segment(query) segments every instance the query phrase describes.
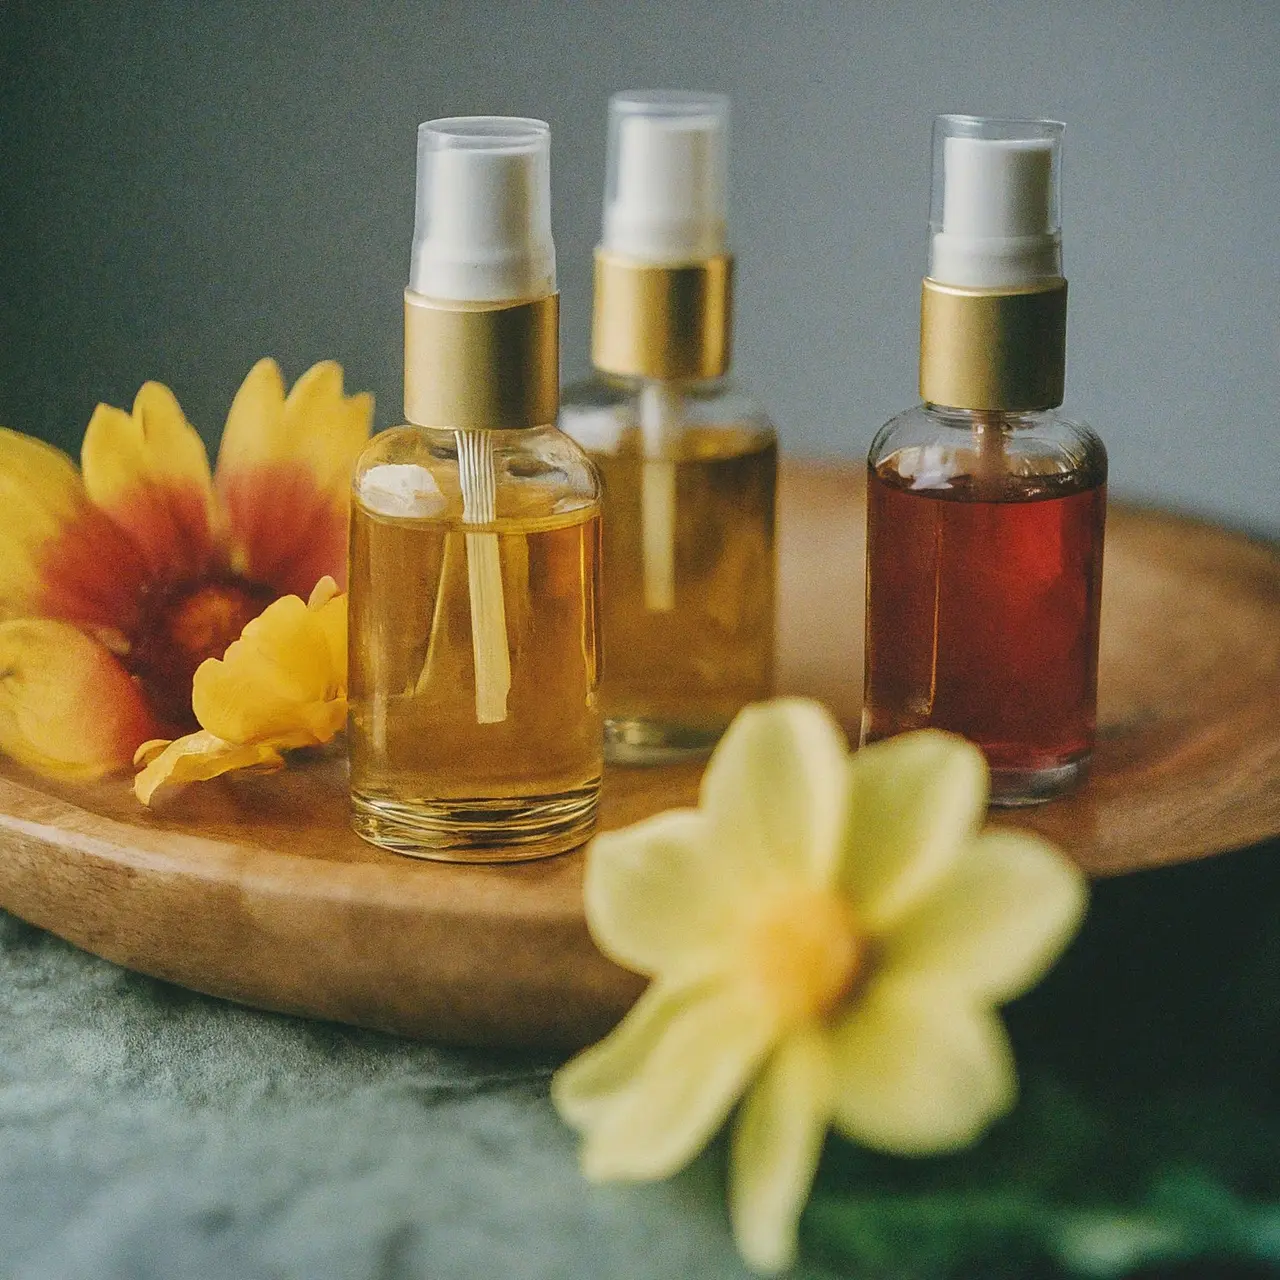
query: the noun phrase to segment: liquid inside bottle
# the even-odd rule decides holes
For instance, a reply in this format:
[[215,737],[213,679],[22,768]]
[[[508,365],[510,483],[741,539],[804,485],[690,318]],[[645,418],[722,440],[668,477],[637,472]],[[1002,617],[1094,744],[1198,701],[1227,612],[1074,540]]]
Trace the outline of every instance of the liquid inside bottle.
[[[873,453],[868,478],[867,658],[863,732],[866,742],[925,726],[955,731],[980,745],[992,770],[992,800],[1006,804],[1035,803],[1072,787],[1086,766],[1094,745],[1105,494],[1105,453],[1092,433],[1047,414],[1026,415],[1023,430],[962,418],[954,431],[941,430],[930,443],[901,443],[929,412],[919,408],[914,424],[899,425]],[[1050,424],[1037,435],[1035,420]]]
[[601,476],[605,509],[602,608],[605,661],[601,690],[608,759],[621,763],[659,763],[708,752],[743,705],[771,695],[774,662],[776,440],[768,423],[745,412],[740,422],[699,421],[700,414],[717,413],[715,397],[681,399],[682,422],[655,448],[626,397],[591,409],[567,390],[561,425],[587,447]]
[[[453,433],[403,427],[377,438],[357,475],[352,511],[350,625],[350,743],[353,820],[358,832],[378,844],[420,856],[485,861],[542,856],[582,843],[594,823],[602,767],[601,718],[597,703],[600,516],[594,477],[575,445],[554,431],[497,432],[495,519],[486,525],[464,520]],[[476,626],[496,627],[505,683],[494,708],[478,691],[477,661],[495,648],[477,643]],[[476,564],[496,566],[497,614],[476,612]]]

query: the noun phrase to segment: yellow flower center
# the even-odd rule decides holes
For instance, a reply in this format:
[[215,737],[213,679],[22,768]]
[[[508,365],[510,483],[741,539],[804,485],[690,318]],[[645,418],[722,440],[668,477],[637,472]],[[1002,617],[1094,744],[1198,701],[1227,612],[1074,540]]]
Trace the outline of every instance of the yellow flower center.
[[843,899],[829,890],[799,890],[773,902],[749,927],[745,938],[751,971],[770,1002],[777,1008],[785,1026],[826,1018],[846,999],[865,967],[867,949],[865,939],[859,934],[851,909]]
[[191,705],[192,680],[197,667],[208,657],[220,658],[246,625],[274,600],[276,593],[269,588],[243,580],[227,579],[186,585],[155,593],[144,602],[142,621],[122,662],[141,682],[151,702],[161,716],[176,728],[194,728],[196,724]]

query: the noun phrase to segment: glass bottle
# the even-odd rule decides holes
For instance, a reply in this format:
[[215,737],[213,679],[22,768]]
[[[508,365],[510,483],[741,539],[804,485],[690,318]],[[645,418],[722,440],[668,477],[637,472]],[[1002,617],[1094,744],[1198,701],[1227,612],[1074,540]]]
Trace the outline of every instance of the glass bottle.
[[460,861],[516,860],[555,853],[583,842],[594,826],[602,767],[602,726],[597,704],[600,516],[598,477],[582,450],[555,427],[558,396],[558,308],[549,203],[549,131],[540,121],[480,116],[428,122],[419,131],[418,217],[405,315],[405,411],[408,423],[375,436],[358,461],[353,483],[350,583],[350,746],[353,823],[358,833],[378,845],[415,856]]
[[925,403],[892,419],[876,436],[868,458],[867,622],[863,741],[929,726],[958,732],[981,746],[991,768],[993,802],[1008,805],[1036,803],[1069,790],[1083,775],[1094,746],[1107,461],[1104,445],[1089,427],[1060,415],[1065,363],[1066,282],[1061,275],[1059,199],[1061,124],[943,116],[935,124],[934,185],[930,270],[922,288],[921,390]]
[[591,380],[564,391],[560,426],[588,450],[601,473],[604,491],[603,630],[608,658],[601,689],[608,759],[620,763],[659,763],[706,754],[742,706],[772,692],[774,646],[776,435],[760,404],[728,382],[733,260],[726,250],[725,213],[728,100],[715,94],[631,92],[612,97],[602,243],[596,251]]

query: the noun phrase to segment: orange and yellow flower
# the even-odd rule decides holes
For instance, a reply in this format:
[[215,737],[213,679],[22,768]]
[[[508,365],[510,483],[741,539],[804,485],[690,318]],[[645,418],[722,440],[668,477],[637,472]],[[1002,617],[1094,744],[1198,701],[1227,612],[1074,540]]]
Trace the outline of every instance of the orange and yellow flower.
[[129,766],[140,744],[195,728],[191,679],[205,658],[220,658],[250,620],[283,594],[306,598],[326,574],[345,588],[349,474],[370,432],[373,405],[369,394],[344,395],[342,367],[329,361],[314,366],[287,392],[275,361],[262,360],[248,373],[229,412],[214,473],[203,444],[168,387],[149,381],[139,391],[131,413],[99,404],[84,435],[79,472],[61,450],[0,427],[0,751],[51,777],[93,778]]
[[222,659],[208,658],[195,672],[191,702],[201,730],[173,741],[157,740],[144,743],[134,757],[141,770],[134,781],[135,796],[149,806],[160,789],[213,779],[231,771],[272,772],[284,766],[283,751],[325,745],[344,727],[347,713],[347,601],[332,577],[322,578],[305,603],[297,595],[282,596],[249,622]]

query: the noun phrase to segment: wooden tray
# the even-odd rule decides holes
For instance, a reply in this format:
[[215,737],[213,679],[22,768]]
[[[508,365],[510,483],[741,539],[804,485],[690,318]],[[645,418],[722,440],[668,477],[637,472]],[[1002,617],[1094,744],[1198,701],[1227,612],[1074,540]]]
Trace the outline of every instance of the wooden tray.
[[[423,864],[376,851],[349,833],[341,764],[336,760],[265,779],[237,779],[191,788],[155,814],[139,807],[121,778],[90,786],[50,786],[9,767],[0,771],[0,906],[128,968],[248,1004],[458,1043],[575,1046],[601,1035],[637,995],[641,982],[603,959],[590,943],[580,908],[581,854],[502,868]],[[1108,527],[1100,699],[1101,735],[1092,781],[1077,796],[1005,819],[1043,831],[1069,849],[1092,875],[1108,875],[1203,857],[1280,833],[1280,558],[1274,548],[1182,517],[1117,505]],[[856,465],[793,464],[784,469],[781,494],[780,688],[819,696],[856,732],[862,668],[864,480]],[[603,824],[608,829],[695,797],[699,767],[611,772],[604,790]]]

